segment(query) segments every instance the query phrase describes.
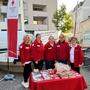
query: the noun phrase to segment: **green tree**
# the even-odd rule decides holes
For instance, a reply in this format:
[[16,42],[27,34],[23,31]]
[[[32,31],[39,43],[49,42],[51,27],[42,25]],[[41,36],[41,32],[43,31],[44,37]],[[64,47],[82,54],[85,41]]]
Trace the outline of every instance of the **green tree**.
[[59,30],[60,30],[65,33],[66,32],[70,31],[73,26],[73,21],[70,14],[66,12],[66,8],[65,5],[62,5],[60,9],[59,9],[54,13],[53,18],[52,20],[55,25],[55,26],[59,32]]

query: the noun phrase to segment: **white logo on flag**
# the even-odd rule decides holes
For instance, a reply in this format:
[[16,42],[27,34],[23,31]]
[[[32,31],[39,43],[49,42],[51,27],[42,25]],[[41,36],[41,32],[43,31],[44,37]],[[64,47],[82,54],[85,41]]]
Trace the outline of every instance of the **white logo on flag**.
[[12,6],[14,6],[15,2],[15,0],[12,0],[11,4],[12,2]]
[[10,19],[18,19],[18,14],[19,4],[19,0],[9,0],[8,3],[7,18]]

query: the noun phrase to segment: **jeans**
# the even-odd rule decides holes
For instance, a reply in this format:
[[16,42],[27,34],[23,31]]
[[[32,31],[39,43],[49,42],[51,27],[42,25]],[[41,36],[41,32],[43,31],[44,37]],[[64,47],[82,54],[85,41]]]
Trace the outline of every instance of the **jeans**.
[[43,66],[43,62],[45,61],[42,60],[38,61],[37,65],[34,60],[33,63],[34,69],[37,69],[42,70]]
[[70,63],[71,69],[79,73],[80,73],[80,67],[76,67],[75,68],[74,63]]
[[47,69],[54,69],[55,68],[54,63],[55,65],[55,61],[53,61],[45,60],[46,68]]
[[31,72],[32,72],[31,63],[27,64],[25,64],[23,73],[24,81],[25,82],[27,82]]

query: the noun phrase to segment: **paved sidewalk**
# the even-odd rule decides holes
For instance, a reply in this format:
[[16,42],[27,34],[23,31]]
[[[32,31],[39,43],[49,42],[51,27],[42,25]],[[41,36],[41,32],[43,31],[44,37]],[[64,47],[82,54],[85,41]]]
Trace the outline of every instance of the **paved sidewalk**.
[[86,90],[90,90],[90,66],[86,67],[83,67],[81,70],[81,72],[85,79],[87,83],[88,87],[88,89]]
[[[25,89],[21,84],[21,83],[23,79],[22,75],[20,74],[15,74],[15,80],[11,81],[1,81],[0,84],[0,90],[27,90],[29,89]],[[90,90],[90,66],[85,68],[84,66],[81,70],[81,72],[84,76],[86,80],[88,85],[88,89],[86,90]],[[6,74],[4,72],[0,72],[0,78],[1,78]]]
[[[15,75],[15,80],[11,81],[4,81],[4,80],[0,82],[0,90],[27,90],[29,89],[25,89],[21,84],[22,80],[23,80],[22,75],[18,74]],[[2,77],[6,74],[1,72],[0,74],[0,78],[4,78]]]

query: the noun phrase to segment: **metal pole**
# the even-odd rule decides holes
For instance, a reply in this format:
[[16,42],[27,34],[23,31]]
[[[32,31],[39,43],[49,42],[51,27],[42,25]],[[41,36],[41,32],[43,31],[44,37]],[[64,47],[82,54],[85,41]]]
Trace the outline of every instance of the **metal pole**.
[[10,72],[9,61],[9,57],[7,57],[7,65],[8,63],[7,67],[9,73]]
[[47,22],[47,31],[49,31],[49,17],[48,15]]
[[74,36],[76,36],[77,24],[77,16],[78,4],[78,0],[77,3],[75,15],[75,25],[74,32]]

